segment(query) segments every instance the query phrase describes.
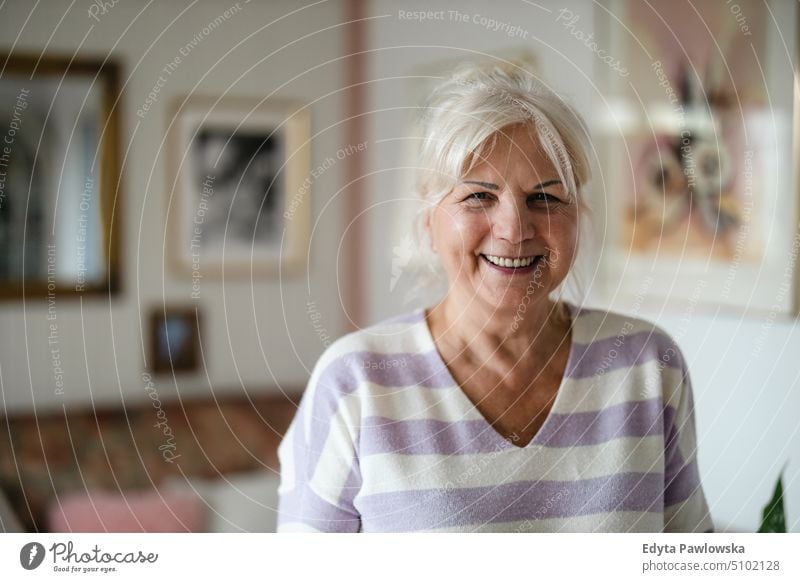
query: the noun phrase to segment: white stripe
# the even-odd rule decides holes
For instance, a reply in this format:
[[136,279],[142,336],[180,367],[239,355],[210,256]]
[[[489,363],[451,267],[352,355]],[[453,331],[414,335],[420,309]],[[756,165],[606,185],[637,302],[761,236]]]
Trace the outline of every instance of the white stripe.
[[425,325],[424,320],[416,323],[406,323],[391,325],[377,325],[352,332],[336,340],[327,348],[318,361],[315,367],[323,370],[334,361],[354,352],[367,351],[379,353],[418,353],[430,350],[429,346],[419,341],[423,331],[420,326]]
[[289,492],[296,486],[295,473],[295,461],[293,449],[296,429],[293,421],[279,445],[277,450],[280,469],[280,481],[278,491],[281,495]]
[[[657,361],[650,361],[635,367],[613,370],[602,376],[578,379],[570,379],[559,396],[557,413],[594,412],[626,402],[639,402],[661,397],[663,392],[664,401],[672,400],[675,407],[678,401],[671,396],[682,380],[682,372],[674,368],[665,368],[659,372]],[[483,417],[458,386],[432,389],[416,386],[392,387],[382,386],[364,381],[356,392],[343,398],[360,399],[364,416],[380,416],[395,420],[411,420],[428,419],[444,421],[479,420]]]
[[641,332],[652,333],[654,337],[658,335],[669,337],[660,327],[653,323],[645,320],[615,312],[597,311],[590,311],[576,318],[573,328],[573,341],[579,343],[586,344],[607,339],[630,336]]
[[492,452],[464,455],[402,455],[391,453],[364,456],[359,460],[364,481],[359,495],[363,496],[397,491],[492,486],[526,480],[574,481],[628,472],[652,472],[663,473],[663,439],[660,434],[647,437],[629,437],[617,439],[610,443],[561,449],[536,446],[527,447],[523,453],[512,445],[507,448]]
[[381,416],[396,420],[407,420],[430,419],[445,421],[466,420],[479,420],[483,417],[470,402],[459,386],[431,389],[417,386],[399,387],[385,387],[365,381],[359,388],[358,392],[344,398],[360,398],[364,417]]
[[336,506],[343,490],[355,457],[355,449],[354,442],[356,435],[352,432],[358,424],[357,420],[359,412],[357,399],[343,399],[335,415],[331,420],[329,433],[322,450],[309,485],[320,497]]
[[674,391],[682,384],[683,372],[676,368],[665,367],[659,371],[659,362],[654,360],[632,367],[625,367],[610,371],[602,375],[570,380],[570,386],[558,397],[559,413],[582,412],[592,412],[627,402],[639,402],[663,396],[665,403],[672,398]]
[[463,525],[432,530],[436,532],[500,532],[519,533],[568,532],[647,532],[661,531],[661,513],[655,513],[628,511],[620,511],[609,513],[603,513],[570,517],[481,524]]

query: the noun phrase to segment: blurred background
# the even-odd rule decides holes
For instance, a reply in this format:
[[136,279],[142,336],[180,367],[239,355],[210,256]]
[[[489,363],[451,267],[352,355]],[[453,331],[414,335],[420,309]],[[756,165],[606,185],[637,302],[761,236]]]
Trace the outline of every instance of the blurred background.
[[689,362],[696,401],[701,475],[715,523],[723,531],[755,531],[781,474],[788,530],[800,532],[800,332],[797,328],[798,202],[795,93],[799,15],[795,2],[756,0],[642,3],[630,0],[406,2],[380,0],[264,1],[10,0],[0,4],[0,486],[0,529],[39,531],[272,531],[276,520],[277,448],[317,358],[332,341],[348,332],[435,301],[437,290],[418,288],[421,265],[413,244],[415,119],[428,91],[451,69],[466,59],[514,59],[551,85],[586,117],[594,144],[594,178],[585,193],[592,210],[568,295],[580,302],[656,321],[677,339]]

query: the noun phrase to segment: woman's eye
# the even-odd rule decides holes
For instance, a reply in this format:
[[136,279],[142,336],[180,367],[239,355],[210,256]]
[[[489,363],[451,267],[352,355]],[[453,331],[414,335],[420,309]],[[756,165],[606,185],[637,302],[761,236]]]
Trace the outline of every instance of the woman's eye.
[[542,192],[539,193],[531,194],[528,198],[529,201],[539,203],[537,202],[555,203],[562,202],[558,197]]
[[468,202],[476,202],[488,200],[490,195],[488,192],[476,192],[468,195],[463,201]]

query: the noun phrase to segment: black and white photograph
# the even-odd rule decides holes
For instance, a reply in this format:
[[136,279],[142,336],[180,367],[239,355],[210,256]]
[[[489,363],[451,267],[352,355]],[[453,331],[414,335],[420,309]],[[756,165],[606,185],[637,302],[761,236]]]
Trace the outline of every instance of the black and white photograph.
[[298,192],[297,177],[308,162],[304,147],[294,147],[307,139],[308,111],[299,103],[236,99],[193,98],[179,104],[173,123],[170,155],[174,161],[170,211],[175,226],[173,251],[180,266],[196,270],[202,263],[204,271],[212,275],[216,272],[229,276],[274,273],[281,269],[289,271],[305,260],[309,200],[310,192]]
[[209,255],[223,253],[223,248],[233,255],[241,248],[274,248],[279,246],[282,208],[284,200],[283,176],[279,173],[284,159],[281,141],[282,134],[277,127],[271,134],[249,134],[242,132],[232,133],[224,128],[204,126],[193,140],[191,146],[192,179],[190,189],[195,195],[194,204],[199,206],[204,197],[203,187],[213,188],[213,195],[207,198],[208,209],[203,225],[201,248]]

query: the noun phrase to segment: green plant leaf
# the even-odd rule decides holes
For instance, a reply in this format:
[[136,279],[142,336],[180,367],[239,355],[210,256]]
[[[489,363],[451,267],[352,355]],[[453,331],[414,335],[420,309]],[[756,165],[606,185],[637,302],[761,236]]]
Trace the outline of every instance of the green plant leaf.
[[762,521],[758,533],[786,533],[786,519],[783,501],[782,471],[779,476],[771,501],[763,508]]

